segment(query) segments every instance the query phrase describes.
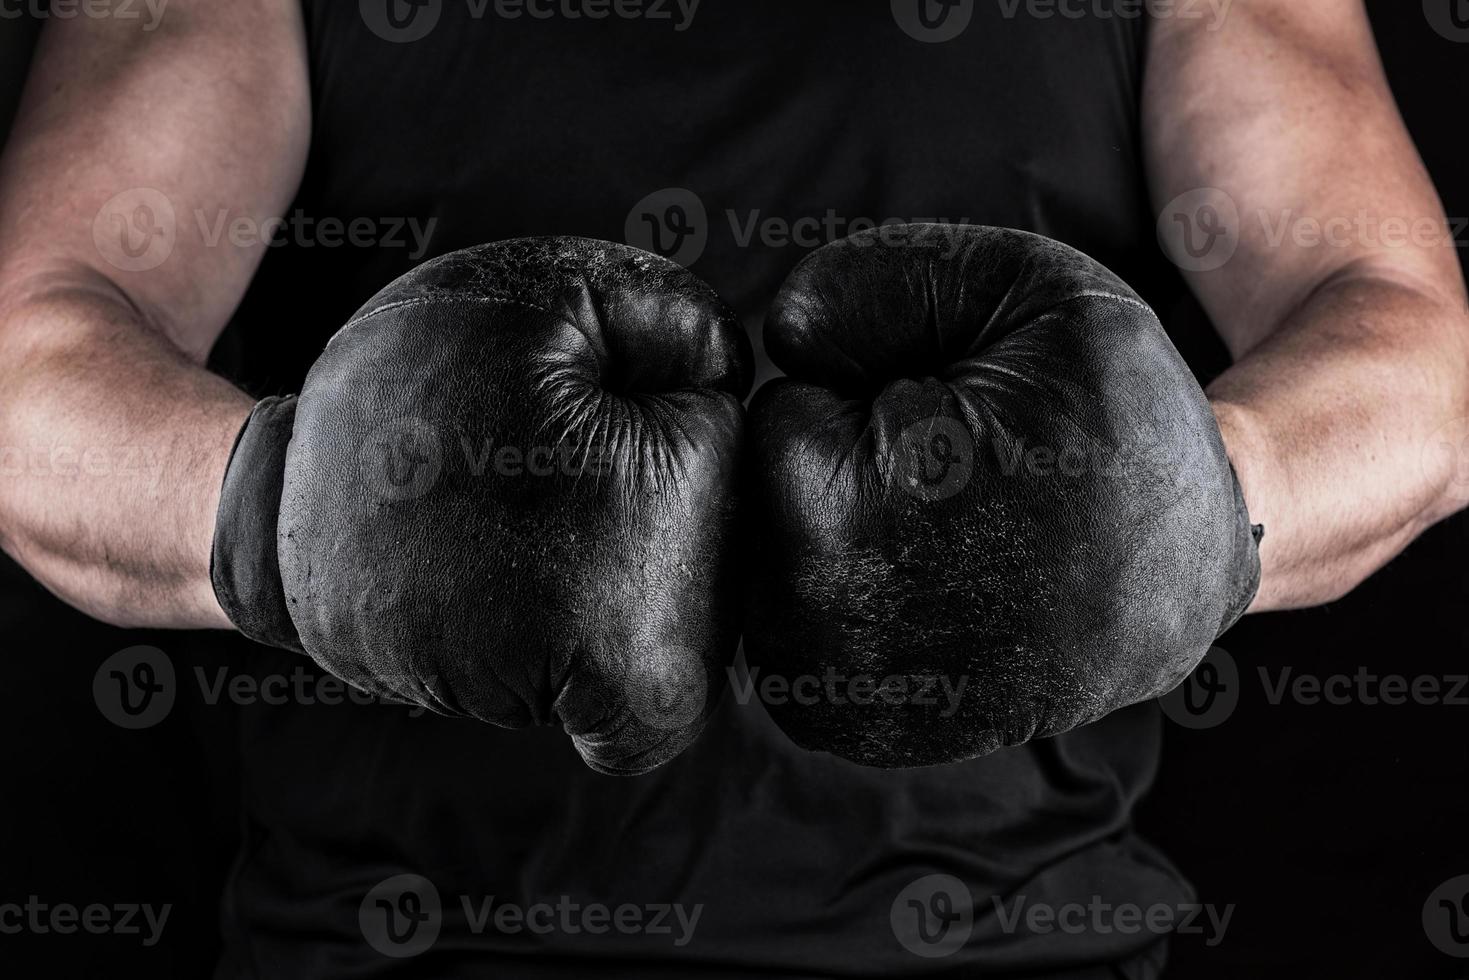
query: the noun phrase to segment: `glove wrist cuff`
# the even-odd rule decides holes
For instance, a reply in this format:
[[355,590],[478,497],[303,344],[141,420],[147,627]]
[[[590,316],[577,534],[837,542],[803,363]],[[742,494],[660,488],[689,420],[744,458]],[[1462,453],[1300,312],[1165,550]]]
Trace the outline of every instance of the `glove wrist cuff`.
[[1240,480],[1232,462],[1229,467],[1232,480],[1238,531],[1236,538],[1230,594],[1232,598],[1216,634],[1216,639],[1232,627],[1244,614],[1257,595],[1261,574],[1259,546],[1265,532],[1263,525],[1253,524],[1250,519]]
[[252,640],[272,646],[305,652],[288,610],[278,562],[277,529],[283,487],[286,455],[295,419],[296,399],[292,396],[266,398],[256,405],[236,438],[222,487],[211,555],[211,579],[219,605],[239,631]]

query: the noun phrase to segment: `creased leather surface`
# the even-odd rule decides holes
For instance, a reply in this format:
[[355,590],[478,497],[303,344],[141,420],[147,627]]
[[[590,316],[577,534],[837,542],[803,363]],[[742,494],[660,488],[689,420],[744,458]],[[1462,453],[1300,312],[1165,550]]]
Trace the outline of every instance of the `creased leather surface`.
[[673,757],[696,737],[719,698],[738,637],[738,592],[731,567],[736,477],[743,436],[742,398],[750,384],[752,354],[735,317],[704,283],[671,262],[626,246],[571,238],[521,239],[464,250],[429,262],[380,291],[331,341],[303,385],[285,468],[278,537],[283,593],[305,648],[324,668],[371,693],[506,726],[561,723],[591,767],[610,774],[643,772]]
[[[1207,401],[1150,309],[1117,277],[1079,252],[1031,233],[971,226],[909,225],[857,235],[814,252],[788,277],[765,323],[765,346],[788,377],[764,385],[751,404],[752,453],[747,475],[750,579],[744,642],[752,668],[791,683],[807,678],[806,695],[767,702],[774,721],[799,744],[873,766],[898,767],[958,761],[1075,727],[1175,687],[1250,602],[1259,581],[1257,542]],[[895,685],[877,697],[847,683],[862,676]],[[962,692],[955,702],[933,694],[940,682]]]

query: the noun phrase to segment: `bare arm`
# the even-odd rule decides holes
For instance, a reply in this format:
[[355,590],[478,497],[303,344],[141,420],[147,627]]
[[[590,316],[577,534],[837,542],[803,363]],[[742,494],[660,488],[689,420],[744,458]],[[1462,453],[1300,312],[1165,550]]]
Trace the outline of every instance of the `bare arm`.
[[1154,22],[1144,99],[1144,136],[1153,196],[1160,209],[1196,188],[1218,188],[1194,232],[1233,226],[1219,241],[1221,265],[1185,273],[1237,362],[1208,389],[1254,520],[1265,525],[1262,584],[1254,611],[1317,604],[1341,596],[1403,549],[1424,529],[1465,505],[1450,452],[1434,452],[1433,445],[1469,414],[1469,321],[1461,273],[1440,203],[1402,124],[1382,72],[1360,0],[1236,0],[1218,31],[1202,20],[1163,18]]
[[12,138],[0,163],[0,534],[3,549],[61,598],[98,618],[121,625],[230,626],[214,599],[208,572],[215,511],[228,453],[252,400],[201,366],[257,268],[264,246],[238,247],[208,234],[221,214],[261,222],[285,209],[301,177],[309,134],[309,102],[299,10],[294,0],[172,0],[155,30],[143,31],[138,20],[107,18],[52,19],[43,33]]

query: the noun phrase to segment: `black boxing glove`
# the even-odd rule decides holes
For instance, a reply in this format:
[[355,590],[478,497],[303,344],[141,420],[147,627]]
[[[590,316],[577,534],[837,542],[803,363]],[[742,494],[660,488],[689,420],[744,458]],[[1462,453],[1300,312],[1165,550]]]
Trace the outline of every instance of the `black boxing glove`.
[[797,744],[882,768],[960,761],[1073,728],[1176,687],[1248,605],[1259,583],[1258,541],[1208,402],[1150,308],[1114,274],[1073,249],[1031,233],[973,226],[910,225],[879,229],[818,249],[792,271],[764,325],[767,351],[788,376],[763,385],[750,406],[750,571],[744,647],[751,670],[780,681],[766,708]]
[[465,250],[426,263],[381,291],[336,334],[310,372],[298,398],[263,400],[243,428],[228,467],[216,527],[211,575],[220,604],[241,631],[260,642],[302,650],[328,671],[371,694],[506,726],[560,722],[590,767],[605,773],[638,774],[669,760],[696,738],[720,695],[738,637],[738,606],[731,567],[734,490],[752,362],[748,340],[730,310],[696,276],[665,259],[620,245],[569,238],[514,240]]

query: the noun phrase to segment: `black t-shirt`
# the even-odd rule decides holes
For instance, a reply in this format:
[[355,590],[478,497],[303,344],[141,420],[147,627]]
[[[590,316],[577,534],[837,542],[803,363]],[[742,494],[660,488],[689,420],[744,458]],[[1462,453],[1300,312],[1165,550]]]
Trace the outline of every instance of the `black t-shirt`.
[[[947,220],[1017,227],[1056,237],[1100,259],[1161,308],[1181,287],[1158,251],[1139,160],[1139,97],[1147,23],[1138,16],[1037,17],[1006,3],[707,0],[696,7],[575,0],[481,5],[462,0],[307,0],[306,9],[314,115],[312,152],[301,192],[220,350],[220,364],[258,395],[294,389],[330,334],[372,293],[425,258],[489,240],[562,233],[630,242],[669,253],[703,276],[739,311],[758,349],[763,310],[786,273],[811,247],[885,220]],[[588,771],[558,730],[510,731],[383,706],[288,703],[247,708],[242,724],[247,840],[226,899],[227,976],[388,977],[583,976],[619,963],[630,975],[895,976],[1145,976],[1160,936],[1149,929],[1031,928],[1026,909],[1128,904],[1173,909],[1191,899],[1180,873],[1131,831],[1131,813],[1155,770],[1161,722],[1153,704],[1121,711],[1087,728],[963,764],[899,772],[873,771],[793,747],[736,684],[699,742],[653,774],[621,780]],[[251,666],[263,675],[315,672],[304,659],[262,649]]]

